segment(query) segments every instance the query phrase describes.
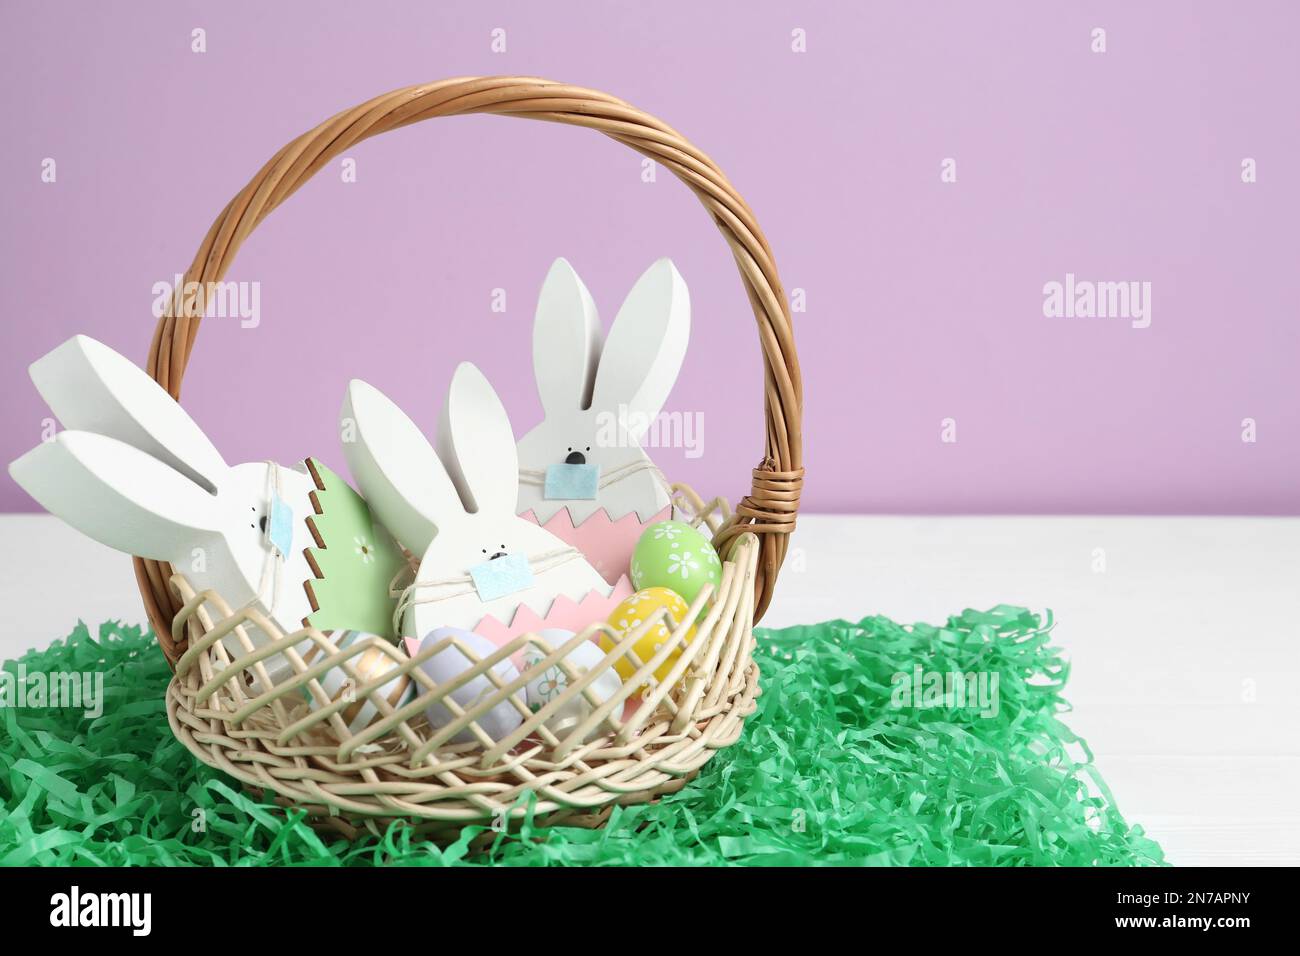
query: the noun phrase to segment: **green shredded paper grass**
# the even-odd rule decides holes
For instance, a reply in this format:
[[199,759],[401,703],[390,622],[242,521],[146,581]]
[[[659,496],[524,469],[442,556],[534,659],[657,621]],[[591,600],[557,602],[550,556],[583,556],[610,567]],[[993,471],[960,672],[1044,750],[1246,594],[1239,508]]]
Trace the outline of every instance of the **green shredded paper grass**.
[[[297,813],[247,796],[236,781],[202,764],[174,739],[165,720],[164,691],[171,674],[150,633],[111,622],[93,639],[83,624],[67,639],[4,664],[6,704],[0,710],[0,864],[7,865],[879,865],[1143,865],[1164,863],[1160,846],[1122,818],[1083,741],[1059,721],[1068,666],[1050,640],[1051,623],[1022,608],[1004,607],[953,616],[945,626],[902,626],[882,617],[757,632],[762,694],[738,744],[716,755],[688,786],[654,804],[616,809],[604,828],[546,827],[527,820],[518,832],[477,840],[486,827],[465,827],[457,841],[439,846],[395,824],[382,836],[352,843],[314,831]],[[103,709],[97,717],[82,709],[14,706],[20,666],[30,683],[34,674],[103,672]],[[993,696],[943,694],[928,675],[979,674]]]

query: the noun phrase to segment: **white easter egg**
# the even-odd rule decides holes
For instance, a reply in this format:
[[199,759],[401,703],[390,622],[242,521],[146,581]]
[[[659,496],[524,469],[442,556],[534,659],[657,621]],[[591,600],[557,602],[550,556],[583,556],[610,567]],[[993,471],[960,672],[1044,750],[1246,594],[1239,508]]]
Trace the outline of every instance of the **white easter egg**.
[[[546,720],[545,724],[555,735],[562,735],[574,727],[589,715],[593,706],[585,694],[590,691],[601,704],[616,695],[622,686],[622,681],[615,668],[609,667],[580,693],[566,703]],[[536,712],[566,691],[572,681],[568,674],[557,663],[533,676],[526,685],[526,698],[529,709]],[[580,644],[566,655],[564,661],[579,677],[600,664],[605,654],[594,642],[587,641]],[[537,632],[555,650],[573,638],[574,632],[560,629],[547,629]],[[540,647],[529,644],[523,653],[526,672],[548,656]],[[601,729],[598,725],[584,740],[600,733]]]
[[[368,639],[376,644],[346,660],[358,677],[355,681],[341,664],[330,668],[317,680],[332,704],[345,696],[352,702],[338,712],[352,734],[357,734],[384,716],[372,700],[372,694],[363,696],[357,693],[362,687],[401,667],[405,654],[394,648],[385,638],[363,632],[349,630],[324,632],[339,650],[345,650]],[[382,685],[377,692],[395,709],[411,702],[416,696],[415,680],[408,674],[397,673],[394,679]],[[311,645],[303,653],[303,660],[309,667],[330,656],[327,650],[312,642],[305,642]],[[303,687],[310,709],[316,710],[324,705],[308,687]]]
[[[476,664],[454,645],[449,645],[421,665],[423,671],[438,685],[449,684]],[[523,718],[518,709],[506,699],[475,720],[487,735],[498,742],[519,726]],[[479,659],[484,659],[497,651],[498,647],[480,635],[460,628],[440,627],[429,633],[421,642],[421,651],[454,636]],[[483,672],[451,692],[450,697],[463,711],[471,710],[484,700],[497,693],[498,688]],[[438,701],[425,710],[430,727],[438,729],[451,723],[457,717],[444,703]],[[520,673],[509,659],[505,657],[491,669],[503,684],[516,680]],[[479,739],[467,726],[450,739],[455,743],[475,742]]]

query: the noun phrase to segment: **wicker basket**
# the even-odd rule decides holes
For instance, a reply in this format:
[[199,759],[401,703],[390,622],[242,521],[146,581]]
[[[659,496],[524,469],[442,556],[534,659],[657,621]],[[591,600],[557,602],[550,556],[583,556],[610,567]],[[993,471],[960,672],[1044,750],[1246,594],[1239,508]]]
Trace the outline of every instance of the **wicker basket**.
[[[707,526],[725,563],[719,586],[702,590],[684,621],[663,621],[662,610],[624,637],[598,624],[559,648],[526,633],[484,659],[457,642],[456,646],[474,665],[452,684],[436,685],[418,666],[446,645],[425,648],[413,659],[380,639],[339,647],[314,627],[286,635],[256,610],[233,611],[218,593],[194,591],[184,576],[157,562],[135,558],[137,577],[151,623],[175,675],[166,696],[170,724],[176,736],[203,761],[351,836],[398,818],[432,831],[490,819],[506,821],[530,812],[558,821],[599,824],[613,805],[643,802],[681,788],[717,750],[736,741],[759,693],[752,631],[768,604],[796,517],[801,484],[801,384],[786,301],[769,248],[749,209],[714,163],[666,124],[604,93],[534,78],[486,77],[455,79],[397,90],[339,114],[282,148],[216,218],[185,277],[187,291],[222,279],[244,239],[267,215],[329,161],[370,136],[433,117],[488,113],[544,120],[595,129],[664,165],[697,195],[730,245],[757,320],[765,368],[766,451],[734,515],[720,499],[706,505],[688,487],[674,486],[677,510],[698,526]],[[197,332],[203,303],[188,300],[157,324],[146,370],[176,399]],[[526,708],[521,688],[543,669],[562,668],[569,687],[537,714]],[[603,631],[609,649],[600,665],[579,674],[564,661],[569,649]],[[505,701],[524,717],[510,737],[493,741],[476,720]],[[637,671],[614,699],[602,700],[589,690],[595,677],[618,662]],[[544,658],[509,684],[501,682],[493,666],[531,644]],[[487,675],[496,692],[465,712],[448,695],[477,675]],[[588,698],[583,723],[553,734],[544,721],[582,693]],[[341,667],[354,684],[355,701],[330,702],[319,681],[333,667]],[[637,659],[633,645],[659,623],[668,623],[672,635],[648,661]],[[433,702],[443,702],[457,719],[434,731],[422,715]],[[380,715],[356,734],[344,718],[360,701]],[[394,708],[390,691],[395,679],[415,684],[417,699]],[[265,662],[277,654],[290,661],[294,676],[270,679]],[[670,672],[657,682],[653,674],[679,649]],[[375,654],[385,654],[393,663],[374,670]],[[247,626],[272,640],[254,645]],[[468,728],[473,742],[450,742]]]

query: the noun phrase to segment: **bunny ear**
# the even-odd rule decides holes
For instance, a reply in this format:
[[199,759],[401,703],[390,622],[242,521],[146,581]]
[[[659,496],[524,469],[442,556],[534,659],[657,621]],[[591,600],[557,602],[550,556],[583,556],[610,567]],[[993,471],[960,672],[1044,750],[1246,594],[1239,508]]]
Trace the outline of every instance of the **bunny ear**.
[[14,480],[47,510],[90,537],[116,550],[154,560],[171,561],[189,560],[191,550],[221,527],[220,510],[214,497],[170,467],[127,443],[95,433],[64,430],[10,464],[9,471]]
[[93,338],[78,334],[30,365],[30,375],[39,392],[65,428],[98,433],[125,442],[167,464],[213,494],[228,469],[220,454],[193,420],[162,387],[128,359]]
[[485,376],[472,363],[464,362],[456,369],[442,415],[438,437],[439,452],[468,510],[479,512],[500,512],[513,514],[518,494],[518,456],[514,437],[505,408]]
[[595,304],[588,290],[567,260],[558,257],[551,267],[540,291],[533,329],[533,365],[540,398],[546,415],[550,417],[589,407],[601,342],[601,333]]
[[640,277],[621,306],[601,352],[593,395],[593,406],[605,410],[612,410],[624,405],[630,414],[619,419],[642,424],[635,430],[642,433],[662,408],[680,370],[689,338],[690,312],[689,295],[684,281],[670,260],[665,258],[657,261]]
[[362,380],[350,381],[341,414],[342,443],[346,460],[362,494],[383,525],[409,549],[419,554],[426,550],[442,526],[454,522],[464,511],[455,489],[435,451],[421,431],[400,408],[377,389]]

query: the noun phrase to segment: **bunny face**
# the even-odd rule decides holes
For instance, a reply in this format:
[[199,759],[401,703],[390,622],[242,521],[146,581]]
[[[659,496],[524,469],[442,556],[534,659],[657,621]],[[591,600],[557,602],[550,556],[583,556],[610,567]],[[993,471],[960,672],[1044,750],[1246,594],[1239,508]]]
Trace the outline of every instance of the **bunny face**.
[[[564,259],[558,259],[549,271],[539,297],[533,332],[534,371],[546,418],[517,444],[521,473],[518,512],[532,510],[542,523],[566,506],[576,524],[603,507],[614,520],[634,511],[643,522],[662,510],[670,501],[669,491],[640,444],[662,407],[683,361],[689,336],[690,308],[686,285],[669,259],[658,260],[637,281],[618,312],[607,339],[603,341],[594,303],[582,280]],[[588,474],[587,481],[596,486],[595,497],[547,497],[547,474],[552,465],[598,466],[600,477]]]
[[[520,514],[532,509],[539,521],[544,522],[561,509],[567,508],[575,524],[584,520],[599,508],[605,508],[615,520],[633,510],[643,522],[667,505],[669,498],[662,479],[640,443],[646,428],[602,409],[587,408],[565,415],[562,431],[548,419],[523,435],[518,444],[519,459],[532,465],[521,466],[520,495],[516,506]],[[551,465],[577,465],[594,466],[598,483],[595,497],[590,499],[551,499],[546,496],[546,476]]]
[[[271,611],[278,618],[282,610],[296,630],[311,610],[301,583],[315,577],[305,557],[306,549],[315,544],[304,519],[315,512],[309,499],[316,486],[308,473],[297,468],[273,468],[265,463],[246,463],[232,467],[220,487],[218,498],[224,511],[230,514],[221,524],[231,530],[220,539],[229,552],[229,562],[238,571],[248,594],[257,595],[260,588],[268,589],[263,608]],[[284,580],[275,596],[269,594],[270,584],[262,585],[263,569],[278,560],[268,536],[273,494],[290,510],[292,519],[280,574]]]
[[[67,429],[10,464],[10,473],[18,483],[51,512],[98,541],[123,552],[170,563],[199,590],[215,589],[234,609],[253,602],[287,632],[297,630],[311,609],[303,583],[312,576],[302,550],[310,536],[304,521],[311,512],[311,478],[302,472],[258,462],[229,467],[192,419],[157,383],[119,354],[89,337],[75,336],[30,366],[33,382]],[[262,520],[270,521],[270,491],[278,483],[278,497],[292,513],[284,555],[272,552]],[[225,639],[232,655],[243,651],[234,635]],[[250,628],[255,643],[265,639]]]
[[442,625],[473,629],[488,614],[508,623],[522,603],[543,615],[561,593],[579,601],[595,589],[607,595],[609,587],[581,557],[544,529],[513,514],[518,484],[516,447],[506,412],[487,380],[474,366],[464,362],[456,371],[441,418],[437,452],[403,412],[376,389],[361,381],[351,382],[343,408],[344,434],[355,436],[343,448],[357,484],[380,519],[407,548],[422,555],[414,586],[410,589],[401,629],[409,635],[420,636]]
[[639,443],[649,425],[620,419],[595,408],[579,409],[567,416],[562,432],[548,422],[541,423],[523,436],[517,445],[520,460],[532,462],[543,461],[554,464],[598,465],[603,474],[647,458]]
[[563,547],[554,537],[533,523],[513,518],[504,521],[500,515],[469,514],[458,526],[455,534],[447,536],[440,548],[429,547],[421,564],[421,577],[427,580],[468,574],[470,569],[485,562],[503,559],[518,555],[529,558]]
[[[425,635],[437,627],[452,626],[473,629],[488,615],[508,624],[520,606],[528,606],[544,617],[556,597],[563,593],[578,602],[594,589],[606,594],[610,588],[574,550],[537,524],[511,516],[473,514],[444,528],[423,555],[411,594],[405,630],[412,636]],[[503,576],[507,583],[496,597],[492,582]],[[515,580],[515,573],[523,571],[525,579]]]

